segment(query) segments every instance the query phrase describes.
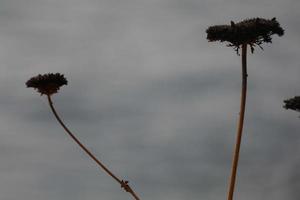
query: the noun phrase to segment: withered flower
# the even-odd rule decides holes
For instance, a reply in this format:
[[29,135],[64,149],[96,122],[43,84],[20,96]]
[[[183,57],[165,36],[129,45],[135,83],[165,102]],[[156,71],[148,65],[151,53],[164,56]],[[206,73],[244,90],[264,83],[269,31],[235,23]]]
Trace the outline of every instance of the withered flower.
[[260,18],[254,18],[250,19],[247,19],[237,23],[231,21],[231,25],[223,25],[211,26],[206,30],[208,42],[217,41],[223,42],[225,41],[230,43],[227,46],[233,47],[239,56],[239,50],[241,47],[242,75],[242,82],[241,93],[240,108],[238,124],[237,129],[237,134],[233,157],[227,200],[233,200],[233,197],[235,186],[241,143],[243,130],[245,113],[247,88],[247,49],[249,44],[252,53],[254,52],[254,48],[258,46],[262,49],[261,45],[264,43],[271,43],[272,41],[271,36],[275,34],[281,37],[284,33],[284,30],[280,26],[275,17],[271,20]]
[[275,17],[270,20],[261,18],[254,18],[250,19],[247,19],[242,21],[238,23],[235,23],[231,21],[231,25],[218,25],[209,27],[206,31],[208,40],[211,41],[229,42],[228,46],[232,47],[238,52],[242,44],[248,44],[251,48],[251,52],[254,53],[254,46],[258,46],[262,49],[261,45],[265,42],[266,43],[272,43],[271,35],[276,34],[281,37],[284,33],[284,31],[281,27]]
[[77,145],[92,159],[109,175],[116,181],[120,184],[123,189],[131,194],[135,200],[139,200],[139,198],[129,185],[129,182],[127,181],[122,180],[112,173],[94,154],[73,134],[60,117],[55,108],[51,97],[52,94],[57,93],[61,86],[66,85],[68,84],[67,80],[64,76],[63,74],[57,73],[49,73],[42,75],[40,74],[34,77],[33,77],[26,82],[26,87],[31,87],[37,90],[41,95],[45,94],[47,96],[48,102],[52,112],[60,125],[61,125],[66,132]]
[[285,109],[289,109],[300,112],[300,96],[295,96],[295,97],[290,99],[284,100],[285,105],[283,106]]
[[49,96],[55,93],[57,93],[61,86],[66,85],[67,85],[67,81],[63,74],[57,73],[50,73],[42,75],[40,74],[34,77],[33,77],[26,82],[26,86],[29,87],[31,87],[35,89],[42,95],[44,94]]

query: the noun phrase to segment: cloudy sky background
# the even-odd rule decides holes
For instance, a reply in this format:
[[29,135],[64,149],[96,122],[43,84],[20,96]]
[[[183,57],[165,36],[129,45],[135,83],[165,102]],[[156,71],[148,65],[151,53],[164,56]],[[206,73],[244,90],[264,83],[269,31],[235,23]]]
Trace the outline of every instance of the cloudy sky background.
[[29,78],[40,73],[57,72],[64,73],[70,83],[52,98],[60,114],[71,129],[120,179],[130,180],[131,185],[143,200],[186,200],[203,199],[210,200],[225,199],[238,116],[241,75],[240,59],[233,50],[223,44],[207,42],[205,30],[211,25],[222,24],[253,17],[277,18],[286,32],[282,39],[274,35],[272,44],[263,45],[265,52],[258,49],[248,58],[249,76],[249,89],[244,133],[235,199],[296,200],[300,198],[300,156],[299,113],[282,109],[283,100],[300,94],[299,86],[300,18],[300,1],[293,0],[137,0],[0,0],[0,108],[0,199],[7,200],[84,200],[103,199],[120,200],[131,199],[130,195],[122,191],[117,183],[101,171],[66,135],[51,114],[45,97],[41,97],[32,89],[27,89],[24,84]]

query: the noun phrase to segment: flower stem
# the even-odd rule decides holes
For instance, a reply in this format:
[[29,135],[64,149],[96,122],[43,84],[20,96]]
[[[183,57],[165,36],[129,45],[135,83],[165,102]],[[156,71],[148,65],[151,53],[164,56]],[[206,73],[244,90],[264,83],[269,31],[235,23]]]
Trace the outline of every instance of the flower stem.
[[238,124],[236,141],[234,153],[233,157],[232,168],[229,187],[228,196],[227,200],[232,200],[235,186],[236,177],[238,164],[242,135],[244,118],[245,110],[246,99],[247,87],[247,44],[242,44],[242,85],[241,94],[240,111]]
[[59,116],[54,107],[50,95],[47,95],[48,101],[48,102],[53,113],[59,123],[67,133],[81,148],[85,153],[89,155],[91,159],[92,159],[108,174],[121,185],[121,188],[124,188],[125,191],[130,193],[134,198],[135,200],[139,200],[139,198],[131,188],[128,183],[128,181],[121,180],[116,176],[99,160],[82,144],[79,140],[66,126]]

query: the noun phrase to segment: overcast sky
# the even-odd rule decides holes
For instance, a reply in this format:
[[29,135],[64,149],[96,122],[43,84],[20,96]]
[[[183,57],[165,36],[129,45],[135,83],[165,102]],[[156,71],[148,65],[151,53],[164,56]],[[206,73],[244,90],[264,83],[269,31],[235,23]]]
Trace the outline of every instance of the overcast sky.
[[300,94],[299,66],[300,48],[300,0],[80,0],[0,0],[0,164],[0,200],[131,200],[131,196],[120,189],[119,185],[102,171],[68,138],[51,113],[45,98],[32,89],[27,89],[25,83],[31,76],[50,72],[62,72],[69,81],[53,98],[56,108],[70,128],[118,177],[129,181],[142,200],[214,200],[226,198],[239,106],[241,75],[240,57],[230,48],[224,44],[207,42],[205,30],[211,25],[224,24],[253,17],[276,18],[285,30],[285,35],[280,38],[274,35],[272,44],[263,44],[264,51],[258,49],[248,57],[249,86],[244,131],[235,197],[244,200],[298,200],[300,196],[300,124],[299,113],[282,109],[283,100]]

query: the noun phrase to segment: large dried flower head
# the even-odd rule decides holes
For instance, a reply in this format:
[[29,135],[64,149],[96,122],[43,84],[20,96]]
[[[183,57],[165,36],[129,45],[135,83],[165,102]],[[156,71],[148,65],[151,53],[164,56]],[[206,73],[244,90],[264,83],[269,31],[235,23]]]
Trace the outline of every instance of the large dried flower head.
[[210,41],[218,41],[222,42],[226,41],[230,44],[227,46],[233,47],[237,52],[242,44],[248,44],[251,48],[252,54],[255,46],[259,46],[262,50],[261,44],[265,42],[266,43],[272,43],[272,38],[270,37],[274,34],[278,34],[276,35],[281,36],[284,34],[284,30],[280,26],[276,18],[270,20],[261,18],[254,18],[252,19],[247,19],[238,23],[235,23],[231,21],[231,25],[218,25],[209,27],[206,31],[207,35],[207,39]]
[[289,109],[294,110],[300,112],[300,96],[295,96],[295,97],[290,99],[284,100],[285,105],[283,106],[285,109]]
[[67,81],[63,74],[57,73],[50,73],[42,75],[40,74],[34,77],[33,77],[26,82],[26,86],[29,87],[31,87],[35,89],[42,95],[44,94],[49,96],[55,93],[57,93],[61,86],[66,85],[67,85]]

